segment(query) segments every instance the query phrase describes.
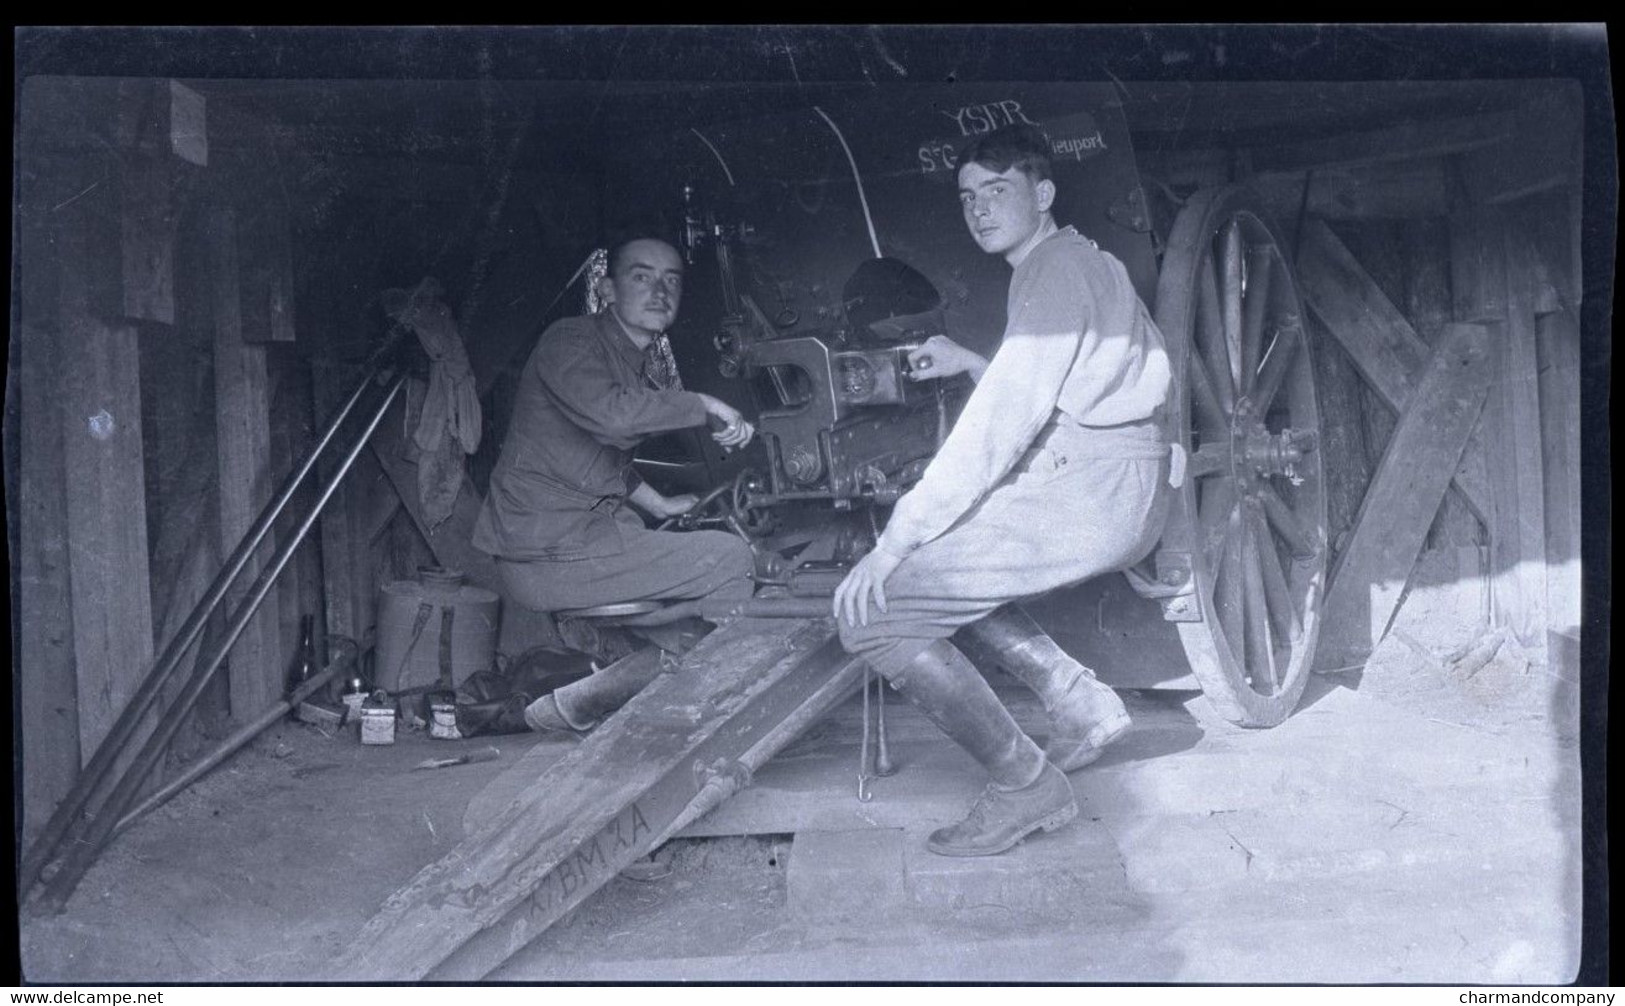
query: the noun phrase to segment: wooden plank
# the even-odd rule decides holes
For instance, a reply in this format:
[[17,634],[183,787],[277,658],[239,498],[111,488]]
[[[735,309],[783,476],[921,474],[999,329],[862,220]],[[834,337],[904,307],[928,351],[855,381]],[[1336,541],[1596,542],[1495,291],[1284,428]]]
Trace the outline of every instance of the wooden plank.
[[70,570],[81,756],[88,756],[104,736],[139,683],[153,656],[137,336],[132,326],[110,324],[90,311],[88,274],[119,268],[115,257],[95,254],[82,213],[73,213],[59,232],[60,269],[63,457],[67,475],[67,542]]
[[[264,346],[249,345],[242,341],[235,214],[227,208],[212,209],[207,230],[212,267],[212,295],[216,328],[214,348],[218,464],[220,481],[220,554],[232,553],[275,490],[271,482],[268,381]],[[278,637],[279,602],[273,590],[244,629],[228,658],[232,719],[245,722],[276,702],[282,691],[283,651]],[[236,589],[226,595],[228,610],[234,610],[274,549],[274,532],[248,563]]]
[[1442,119],[1409,121],[1394,127],[1368,132],[1347,134],[1253,151],[1253,163],[1257,171],[1289,172],[1319,168],[1342,167],[1443,156],[1492,146],[1516,136],[1519,123],[1512,111]]
[[[1352,255],[1323,222],[1311,221],[1305,227],[1299,255],[1298,282],[1306,302],[1347,352],[1362,375],[1389,408],[1400,414],[1407,409],[1414,393],[1416,378],[1430,351],[1396,307],[1381,292]],[[1452,478],[1473,511],[1482,518],[1490,507],[1483,441],[1476,435],[1470,438]]]
[[1316,657],[1318,668],[1342,668],[1362,663],[1386,631],[1447,486],[1450,472],[1478,419],[1493,375],[1490,336],[1484,326],[1452,325],[1423,372],[1411,405],[1403,414],[1363,502],[1352,539],[1333,569],[1326,601],[1324,626]]
[[843,700],[858,683],[863,665],[843,652],[828,618],[773,622],[741,619],[713,633],[563,759],[538,778],[503,812],[390,897],[333,965],[335,980],[472,980],[483,976],[638,857],[744,785],[752,772],[820,716]]
[[1517,227],[1502,226],[1500,235],[1508,281],[1507,315],[1496,342],[1497,379],[1486,408],[1485,429],[1496,450],[1490,454],[1488,470],[1493,508],[1490,532],[1492,618],[1497,626],[1506,626],[1531,653],[1544,653],[1546,641],[1546,560],[1542,434],[1539,404],[1539,374],[1533,280],[1529,245]]
[[[1292,232],[1300,211],[1327,220],[1416,219],[1447,215],[1450,207],[1445,163],[1439,158],[1401,162],[1318,169],[1313,172],[1265,173],[1247,180],[1258,193],[1275,219]],[[1306,179],[1310,180],[1307,206],[1303,203]]]

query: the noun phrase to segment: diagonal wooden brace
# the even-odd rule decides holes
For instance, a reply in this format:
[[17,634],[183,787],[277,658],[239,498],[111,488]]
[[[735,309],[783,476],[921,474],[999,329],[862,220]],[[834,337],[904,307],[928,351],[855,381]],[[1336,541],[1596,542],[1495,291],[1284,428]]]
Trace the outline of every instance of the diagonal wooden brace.
[[[1431,350],[1326,224],[1318,220],[1305,223],[1298,258],[1298,283],[1307,303],[1351,357],[1362,376],[1385,404],[1397,414],[1404,414],[1413,401]],[[1485,452],[1480,434],[1471,430],[1451,476],[1469,507],[1482,520],[1492,511]]]
[[1343,669],[1363,663],[1388,627],[1454,469],[1484,406],[1493,371],[1488,332],[1484,326],[1457,323],[1447,327],[1438,348],[1420,376],[1408,407],[1402,415],[1364,498],[1350,539],[1332,572],[1316,665],[1323,669]]

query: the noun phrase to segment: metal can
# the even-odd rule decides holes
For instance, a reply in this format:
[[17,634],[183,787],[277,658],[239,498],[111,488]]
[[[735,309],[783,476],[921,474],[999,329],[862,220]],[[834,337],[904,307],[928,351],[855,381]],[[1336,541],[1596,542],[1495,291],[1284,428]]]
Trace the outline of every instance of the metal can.
[[383,745],[395,743],[396,711],[394,705],[380,691],[363,704],[361,712],[360,740],[363,745]]
[[362,691],[353,691],[342,694],[341,699],[347,710],[345,725],[356,724],[360,722],[364,703],[366,699],[366,693]]
[[431,738],[440,739],[456,740],[462,737],[457,727],[455,697],[449,693],[437,693],[430,696],[430,716],[429,733]]

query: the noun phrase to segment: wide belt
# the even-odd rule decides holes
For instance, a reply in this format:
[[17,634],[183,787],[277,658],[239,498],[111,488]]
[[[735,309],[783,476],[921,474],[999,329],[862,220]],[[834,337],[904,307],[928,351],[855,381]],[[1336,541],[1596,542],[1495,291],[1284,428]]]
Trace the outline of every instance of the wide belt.
[[1106,426],[1094,426],[1081,423],[1066,412],[1057,408],[1034,440],[1034,451],[1045,448],[1070,459],[1086,460],[1134,460],[1161,461],[1166,455],[1169,460],[1168,484],[1177,489],[1183,484],[1187,457],[1182,445],[1167,439],[1161,423],[1156,417]]

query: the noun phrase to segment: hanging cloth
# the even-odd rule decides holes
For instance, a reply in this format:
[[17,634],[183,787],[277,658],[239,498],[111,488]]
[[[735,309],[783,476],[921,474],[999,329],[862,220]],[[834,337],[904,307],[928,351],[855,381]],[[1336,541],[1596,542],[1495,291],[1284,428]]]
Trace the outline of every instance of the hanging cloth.
[[383,297],[385,310],[396,322],[413,330],[431,362],[429,387],[411,440],[419,452],[419,493],[426,523],[433,529],[450,516],[463,480],[463,457],[477,450],[481,437],[482,415],[476,385],[464,346],[451,311],[444,301],[444,290],[435,278],[427,277],[412,290],[388,290]]

